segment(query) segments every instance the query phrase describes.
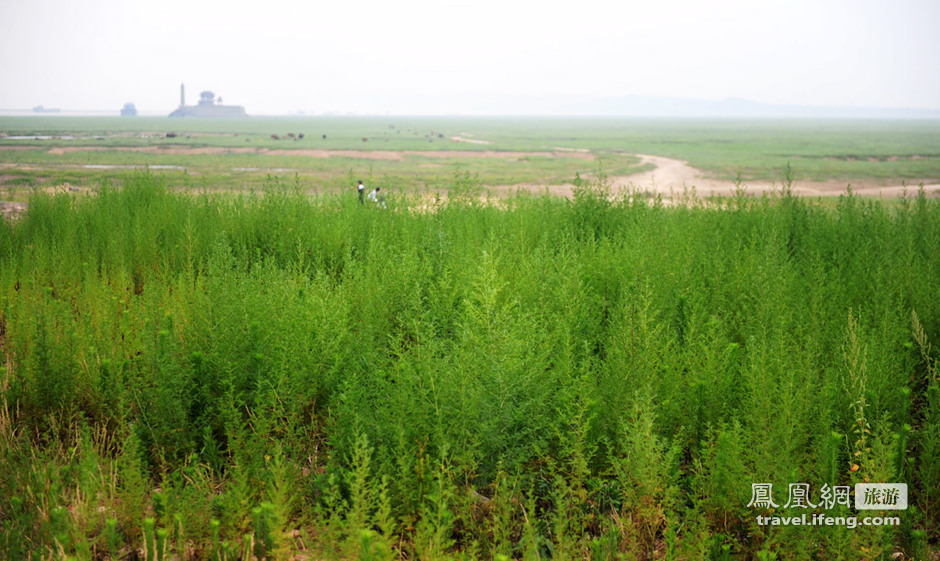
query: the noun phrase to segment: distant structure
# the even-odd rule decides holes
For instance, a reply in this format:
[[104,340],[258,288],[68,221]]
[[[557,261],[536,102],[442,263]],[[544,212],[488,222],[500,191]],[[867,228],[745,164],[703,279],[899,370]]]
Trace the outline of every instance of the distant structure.
[[137,116],[137,111],[136,107],[134,103],[129,102],[124,104],[124,105],[120,112],[120,116]]
[[61,109],[55,108],[45,108],[42,104],[37,106],[33,107],[32,111],[35,113],[59,113]]
[[215,94],[210,91],[205,91],[201,92],[198,104],[194,106],[189,106],[185,105],[185,86],[181,83],[180,90],[180,106],[168,116],[173,117],[219,118],[231,118],[248,117],[243,106],[223,105],[221,98],[216,99]]

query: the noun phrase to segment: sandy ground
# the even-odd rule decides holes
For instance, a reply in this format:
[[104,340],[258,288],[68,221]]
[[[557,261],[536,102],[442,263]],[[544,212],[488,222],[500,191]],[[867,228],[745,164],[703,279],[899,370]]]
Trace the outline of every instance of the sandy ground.
[[[614,182],[615,186],[628,186],[632,184],[643,190],[662,193],[694,187],[697,194],[705,196],[713,194],[729,195],[734,192],[735,187],[732,182],[708,177],[702,172],[683,161],[652,155],[638,155],[643,163],[650,163],[656,166],[655,170],[634,176],[615,178]],[[903,191],[914,192],[919,188],[918,182],[910,182],[906,186],[895,182],[883,184],[873,180],[851,181],[852,192],[867,196],[899,196]],[[844,181],[832,180],[827,182],[794,181],[792,188],[793,193],[810,196],[838,195],[845,192],[850,183]],[[782,184],[764,181],[752,181],[744,185],[748,193],[762,193],[780,189]],[[937,194],[940,189],[940,184],[932,183],[923,185],[928,194]]]
[[489,141],[472,139],[461,136],[453,136],[449,138],[454,142],[458,142],[471,143],[473,144],[488,145],[492,143]]
[[[614,190],[635,190],[669,196],[693,189],[698,196],[705,197],[711,195],[732,195],[736,189],[733,182],[711,177],[686,162],[661,156],[637,154],[643,164],[651,164],[655,166],[654,170],[627,176],[613,176],[608,178]],[[884,184],[871,180],[851,181],[852,192],[867,196],[898,197],[906,190],[910,194],[915,194],[919,188],[919,182],[911,181],[906,186],[894,181]],[[795,181],[792,186],[792,193],[807,196],[831,196],[845,193],[849,183],[835,180],[825,182]],[[574,188],[572,183],[553,185],[520,184],[493,186],[497,193],[507,193],[520,189],[535,192],[547,191],[551,194],[570,197]],[[743,184],[748,194],[759,194],[781,189],[781,184],[764,181],[754,181]],[[924,188],[928,195],[940,196],[940,183],[925,183]]]
[[[694,187],[697,194],[705,196],[713,194],[731,195],[736,187],[732,182],[708,177],[704,173],[682,161],[659,156],[638,154],[642,163],[649,163],[657,166],[654,170],[637,175],[613,178],[613,182],[616,187],[624,187],[635,186],[642,190],[660,193],[665,193]],[[906,186],[895,183],[881,184],[870,180],[851,183],[853,192],[868,196],[899,196],[906,188],[908,192],[917,192],[918,183],[910,183]],[[810,181],[793,181],[792,190],[795,194],[811,196],[838,195],[845,192],[850,183],[843,181],[814,182]],[[780,189],[782,184],[763,181],[754,181],[744,184],[748,193],[762,193]],[[940,184],[925,184],[924,188],[930,194],[940,193]]]
[[[251,147],[236,148],[222,147],[150,146],[132,147],[73,146],[71,147],[55,147],[48,150],[50,155],[60,155],[68,153],[98,151],[114,151],[176,155],[255,154],[320,158],[344,157],[370,160],[401,161],[410,156],[445,159],[450,158],[492,158],[512,160],[525,157],[572,158],[593,160],[597,157],[589,152],[573,151],[558,149],[551,151],[441,150],[437,151],[393,150],[338,150],[316,149],[274,149]],[[0,150],[23,150],[36,148],[20,146],[0,146]],[[484,141],[465,140],[474,143],[488,143]]]
[[410,156],[439,159],[462,158],[468,159],[485,158],[516,160],[526,157],[573,158],[593,160],[597,158],[592,154],[552,152],[546,151],[536,152],[514,151],[494,151],[490,150],[476,151],[458,151],[452,150],[430,151],[398,151],[382,150],[368,151],[346,150],[270,150],[265,153],[273,155],[302,156],[317,158],[344,157],[377,160],[401,161]]

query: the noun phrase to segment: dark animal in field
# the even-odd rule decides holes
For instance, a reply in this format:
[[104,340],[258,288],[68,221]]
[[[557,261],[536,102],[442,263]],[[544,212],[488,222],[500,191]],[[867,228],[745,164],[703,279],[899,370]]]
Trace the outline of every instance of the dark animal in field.
[[325,134],[323,134],[322,137],[322,139],[325,139],[323,140],[327,139],[327,135]]
[[276,134],[272,134],[270,135],[271,139],[275,140],[279,140],[281,138]]
[[291,132],[289,132],[288,134],[287,132],[287,137],[290,138],[295,138],[295,134]]
[[166,134],[166,138],[175,138],[177,137],[177,133],[171,132],[167,133]]
[[303,134],[305,133],[299,133],[298,136],[299,139],[303,139],[305,135]]
[[368,140],[368,138],[366,137],[362,137],[362,141],[364,142],[367,142]]

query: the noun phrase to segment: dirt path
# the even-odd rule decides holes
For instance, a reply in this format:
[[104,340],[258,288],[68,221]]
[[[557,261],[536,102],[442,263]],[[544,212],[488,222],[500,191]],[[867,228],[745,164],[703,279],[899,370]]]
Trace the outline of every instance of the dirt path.
[[[609,177],[613,190],[636,190],[668,196],[693,188],[698,196],[705,197],[712,195],[732,195],[736,186],[730,181],[713,178],[684,161],[655,155],[637,154],[640,159],[640,165],[649,164],[656,166],[653,170],[631,175]],[[792,186],[792,193],[807,196],[832,196],[844,193],[850,183],[854,193],[869,196],[898,197],[906,190],[910,194],[916,193],[920,182],[912,181],[905,186],[894,182],[883,184],[873,180],[859,180],[850,182],[834,180],[823,182],[795,181]],[[547,191],[551,194],[570,197],[575,187],[572,183],[551,185],[523,184],[492,186],[495,193],[506,194],[519,189],[535,192]],[[748,181],[744,186],[748,194],[759,194],[781,189],[781,184],[766,181]],[[931,182],[923,185],[928,195],[940,196],[940,183]]]
[[[686,188],[694,187],[697,194],[703,196],[715,194],[727,195],[732,194],[735,188],[733,182],[709,177],[700,170],[691,166],[686,162],[660,156],[637,154],[641,159],[641,164],[653,164],[656,169],[636,175],[613,177],[612,182],[615,187],[627,188],[635,187],[641,190],[664,194],[675,192],[681,192]],[[850,182],[854,193],[870,196],[899,196],[906,188],[908,192],[916,192],[919,186],[916,182],[904,186],[894,183],[885,185],[872,180],[863,180],[851,182],[832,180],[824,182],[798,181],[793,182],[792,191],[796,194],[814,196],[837,195],[845,192]],[[748,193],[763,193],[782,188],[781,184],[767,181],[750,181],[744,184]],[[928,194],[937,194],[940,190],[940,184],[933,183],[923,185]]]

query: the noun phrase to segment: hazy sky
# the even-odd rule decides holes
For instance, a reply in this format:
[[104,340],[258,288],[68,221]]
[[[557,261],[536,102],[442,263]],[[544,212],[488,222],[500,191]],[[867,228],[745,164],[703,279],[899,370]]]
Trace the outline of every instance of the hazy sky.
[[383,113],[475,113],[477,99],[535,96],[609,97],[647,95],[704,99],[741,98],[777,104],[940,108],[940,0],[653,1],[375,0],[358,1],[214,0],[0,0],[0,108],[117,109],[131,101],[143,112],[171,112],[179,103],[179,83],[186,82],[188,103],[195,103],[199,91],[212,90],[228,104],[244,105],[250,114],[285,114],[293,111]]

